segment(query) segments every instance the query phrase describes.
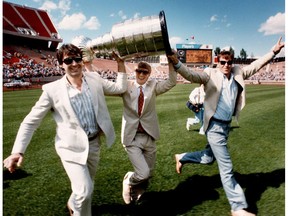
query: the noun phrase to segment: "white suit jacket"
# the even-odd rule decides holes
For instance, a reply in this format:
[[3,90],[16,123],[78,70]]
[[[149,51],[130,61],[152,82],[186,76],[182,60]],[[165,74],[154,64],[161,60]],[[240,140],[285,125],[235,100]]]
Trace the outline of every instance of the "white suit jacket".
[[[68,94],[67,89],[66,75],[59,80],[43,85],[42,89],[43,91],[39,99],[29,113],[22,122],[19,129],[13,146],[12,153],[24,153],[27,147],[30,142],[34,132],[39,126],[46,114],[51,111],[56,124],[56,128],[55,147],[58,154],[62,160],[68,161],[72,161],[76,163],[85,164],[88,156],[89,144],[88,138],[84,130],[83,130],[71,105]],[[113,144],[115,137],[114,127],[113,127],[106,103],[104,95],[120,94],[126,91],[127,87],[127,77],[126,73],[118,73],[117,80],[115,83],[102,78],[96,73],[92,72],[84,73],[84,75],[92,95],[92,101],[97,121],[99,127],[106,137],[106,142],[109,147]],[[47,132],[50,133],[49,128],[47,128]]]
[[[184,77],[184,78],[192,83],[203,83],[205,92],[206,93],[204,103],[204,129],[206,132],[211,117],[215,114],[218,103],[220,96],[223,81],[224,77],[223,73],[217,68],[207,68],[202,72],[195,72],[182,65],[181,67],[176,71]],[[244,80],[248,78],[254,74],[258,71],[264,66],[274,57],[274,53],[272,51],[257,60],[253,62],[249,65],[242,68],[235,66],[231,69],[235,80],[238,86],[238,95],[236,101],[235,109],[233,115],[238,118],[240,111],[244,108],[245,104],[245,85]]]
[[176,85],[177,79],[177,74],[173,66],[169,65],[169,77],[167,80],[159,81],[153,79],[146,81],[146,86],[144,90],[144,104],[140,118],[136,109],[138,102],[137,87],[135,81],[128,80],[128,84],[127,91],[121,95],[123,100],[124,108],[122,118],[121,141],[123,145],[130,145],[136,134],[139,122],[140,122],[145,131],[156,140],[160,138],[160,132],[157,114],[156,111],[156,98],[157,96],[166,92]]

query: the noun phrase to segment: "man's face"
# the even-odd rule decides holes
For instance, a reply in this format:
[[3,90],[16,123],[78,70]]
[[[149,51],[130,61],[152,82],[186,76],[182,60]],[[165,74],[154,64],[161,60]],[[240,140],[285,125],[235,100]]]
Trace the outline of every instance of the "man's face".
[[82,76],[83,62],[81,57],[80,56],[70,55],[64,55],[63,59],[63,63],[62,67],[66,70],[65,71],[69,76],[74,77]]
[[223,74],[227,76],[230,76],[231,71],[232,67],[232,65],[233,61],[229,58],[226,58],[220,57],[219,61],[218,66]]
[[137,69],[136,70],[136,80],[139,85],[142,85],[146,83],[151,73],[148,69],[144,68],[139,68]]

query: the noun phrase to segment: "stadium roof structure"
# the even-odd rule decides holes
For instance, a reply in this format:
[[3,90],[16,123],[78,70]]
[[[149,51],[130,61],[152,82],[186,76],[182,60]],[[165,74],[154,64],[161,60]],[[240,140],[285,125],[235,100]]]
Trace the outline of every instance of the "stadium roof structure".
[[63,41],[58,33],[47,12],[47,11],[16,4],[3,1],[3,35],[5,40],[5,33],[9,37],[15,37],[23,39],[23,41],[31,43],[31,40],[35,41],[35,39],[39,41],[45,41],[46,45],[49,41],[50,48],[55,48]]

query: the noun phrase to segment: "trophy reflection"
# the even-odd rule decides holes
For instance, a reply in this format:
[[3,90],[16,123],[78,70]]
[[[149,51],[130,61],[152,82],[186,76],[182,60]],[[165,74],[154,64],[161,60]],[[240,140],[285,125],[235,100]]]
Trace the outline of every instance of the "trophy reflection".
[[117,24],[113,26],[111,32],[102,36],[87,42],[85,52],[93,52],[93,55],[98,58],[103,57],[110,57],[113,50],[115,52],[124,59],[130,59],[138,57],[144,57],[153,55],[170,54],[172,53],[169,41],[168,33],[164,11],[160,11],[159,16],[150,16],[134,19],[127,20],[122,23]]

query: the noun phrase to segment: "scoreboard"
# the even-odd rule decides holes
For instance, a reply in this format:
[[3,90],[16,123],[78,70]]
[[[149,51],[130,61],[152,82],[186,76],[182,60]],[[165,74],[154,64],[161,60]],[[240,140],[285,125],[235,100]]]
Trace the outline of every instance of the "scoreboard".
[[177,54],[178,58],[182,63],[191,64],[213,64],[213,60],[212,55],[213,47],[212,45],[200,44],[176,44]]

